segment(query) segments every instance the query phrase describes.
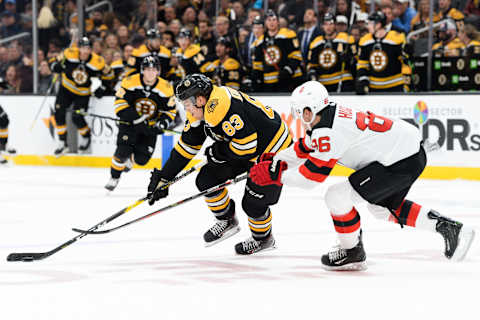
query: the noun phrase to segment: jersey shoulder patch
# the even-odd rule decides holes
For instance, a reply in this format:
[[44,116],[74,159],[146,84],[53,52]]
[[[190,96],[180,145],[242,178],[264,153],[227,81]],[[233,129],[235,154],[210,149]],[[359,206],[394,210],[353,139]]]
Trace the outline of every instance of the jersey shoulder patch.
[[365,35],[361,38],[360,38],[359,42],[359,46],[362,46],[367,45],[371,42],[373,41],[373,37],[372,34],[369,33]]
[[309,47],[309,49],[313,49],[319,45],[324,42],[324,37],[321,35],[318,36],[314,39],[313,40],[310,44]]
[[201,49],[199,45],[193,44],[194,45],[190,45],[185,51],[184,56],[187,60],[188,59],[192,57],[201,51]]
[[213,89],[207,102],[204,108],[204,115],[205,121],[209,126],[214,127],[218,125],[225,117],[230,109],[231,103],[231,98],[226,88],[223,87],[213,86]]
[[136,73],[122,80],[121,87],[127,90],[133,91],[134,90],[142,87],[140,76],[142,76],[138,73]]
[[88,63],[88,65],[92,68],[97,71],[102,70],[105,66],[105,61],[103,57],[96,54],[92,52],[92,55],[90,60]]
[[123,61],[122,59],[118,59],[114,61],[110,64],[111,68],[115,69],[124,67]]
[[223,65],[224,65],[225,70],[229,71],[232,70],[236,70],[240,68],[240,63],[236,60],[232,58],[228,58],[224,63]]
[[78,61],[79,59],[79,49],[76,47],[71,47],[64,50],[64,57],[68,60]]
[[264,35],[262,35],[252,43],[253,48],[254,47],[259,46],[262,42],[263,44],[264,36]]
[[401,45],[405,43],[405,37],[404,33],[401,33],[394,30],[390,30],[392,31],[389,31],[384,39],[384,41],[386,41],[390,42],[394,44]]
[[158,94],[162,97],[169,97],[173,96],[174,92],[173,91],[173,86],[167,81],[159,77],[158,80],[158,82],[154,89],[152,91],[156,92]]
[[169,58],[171,57],[171,51],[167,48],[162,45],[161,47],[160,45],[159,56]]
[[148,55],[150,55],[150,52],[145,44],[144,44],[137,48],[132,51],[132,56],[135,57],[142,57]]
[[295,32],[295,31],[292,30],[287,28],[281,28],[277,34],[276,37],[285,38],[287,39],[294,38],[297,36]]

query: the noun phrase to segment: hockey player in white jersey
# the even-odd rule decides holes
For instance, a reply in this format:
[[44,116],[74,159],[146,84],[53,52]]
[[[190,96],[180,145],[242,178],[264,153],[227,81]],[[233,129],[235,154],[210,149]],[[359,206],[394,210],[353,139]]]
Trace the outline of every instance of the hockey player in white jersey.
[[445,239],[445,257],[454,260],[463,260],[474,238],[474,231],[459,222],[441,215],[436,211],[405,199],[410,188],[426,167],[426,155],[420,140],[418,129],[405,121],[397,119],[393,120],[368,112],[359,111],[349,107],[338,105],[330,101],[327,90],[319,82],[309,81],[296,88],[292,94],[292,111],[296,117],[300,117],[308,135],[296,142],[293,147],[288,148],[276,154],[264,154],[260,162],[251,168],[250,175],[253,182],[261,186],[274,184],[279,185],[283,184],[307,188],[311,188],[325,180],[336,163],[355,170],[346,181],[330,186],[325,195],[325,201],[333,220],[334,227],[338,236],[339,244],[321,258],[322,264],[327,270],[366,270],[366,256],[363,245],[360,216],[355,206],[366,201],[368,210],[377,218],[391,221],[399,224],[437,232]]

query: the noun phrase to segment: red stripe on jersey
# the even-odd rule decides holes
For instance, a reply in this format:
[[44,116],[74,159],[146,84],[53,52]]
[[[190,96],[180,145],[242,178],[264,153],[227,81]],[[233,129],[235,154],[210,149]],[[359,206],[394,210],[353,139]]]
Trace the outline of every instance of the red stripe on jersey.
[[322,182],[329,176],[319,173],[315,173],[309,170],[305,165],[306,164],[302,164],[299,168],[299,172],[306,178],[317,182]]
[[333,168],[338,160],[339,159],[331,159],[327,162],[313,157],[310,155],[308,155],[308,159],[318,167],[324,167]]
[[337,215],[331,214],[333,219],[336,221],[341,222],[346,222],[350,221],[355,218],[358,214],[358,211],[353,207],[351,211],[344,215]]
[[[395,212],[397,216],[403,218],[400,220],[404,220],[405,218],[402,214],[402,210],[406,210],[407,209],[403,207],[407,202],[410,207],[406,216],[406,219],[403,223],[409,226],[414,227],[416,226],[416,221],[418,217],[419,213],[422,207],[418,204],[408,200],[404,200],[400,206]],[[388,220],[398,223],[397,219],[396,218],[391,216]]]
[[[314,151],[312,150],[311,150],[305,145],[304,138],[300,138],[294,145],[294,149],[298,158],[304,159],[308,157],[308,153],[303,151],[305,150],[309,152]],[[301,143],[301,147],[300,145]]]

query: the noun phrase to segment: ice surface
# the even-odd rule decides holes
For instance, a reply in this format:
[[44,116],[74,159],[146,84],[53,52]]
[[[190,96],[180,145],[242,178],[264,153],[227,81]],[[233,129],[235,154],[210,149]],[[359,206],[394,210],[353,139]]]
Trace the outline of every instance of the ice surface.
[[[419,319],[478,319],[478,289],[480,282],[479,236],[480,216],[480,182],[420,180],[412,189],[408,198],[467,224],[477,229],[477,237],[465,261],[458,263],[447,261],[443,255],[443,240],[439,235],[407,228],[401,230],[397,225],[375,220],[363,207],[359,208],[361,216],[369,267],[367,271],[338,273],[324,271],[320,266],[320,258],[336,241],[330,216],[321,198],[328,185],[340,181],[341,177],[330,177],[324,185],[309,191],[285,187],[280,203],[273,208],[273,230],[279,249],[256,256],[242,257],[234,255],[234,244],[250,236],[244,212],[238,212],[242,229],[239,234],[211,248],[203,248],[202,235],[214,222],[202,199],[198,199],[118,231],[104,235],[89,235],[45,260],[29,263],[5,261],[9,252],[41,252],[50,250],[75,236],[72,227],[88,228],[145,195],[150,172],[143,170],[134,170],[122,177],[117,190],[107,196],[103,187],[109,177],[109,169],[38,167],[0,167],[0,318],[4,320],[100,319],[104,320],[169,319]],[[127,221],[197,192],[194,185],[194,175],[170,188],[170,197],[153,207],[143,204],[119,219],[118,223]],[[239,210],[244,183],[230,187],[231,195],[237,202]],[[107,226],[118,225],[116,220]]]

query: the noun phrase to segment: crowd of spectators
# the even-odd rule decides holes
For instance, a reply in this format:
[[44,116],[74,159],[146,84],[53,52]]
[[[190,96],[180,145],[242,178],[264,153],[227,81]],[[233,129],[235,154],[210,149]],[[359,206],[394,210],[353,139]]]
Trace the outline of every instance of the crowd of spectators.
[[[177,38],[183,28],[189,29],[208,58],[214,58],[216,40],[220,37],[229,37],[235,45],[232,54],[245,69],[247,78],[252,64],[252,45],[265,31],[262,25],[253,23],[257,16],[263,17],[264,1],[268,1],[268,7],[278,13],[280,28],[288,28],[296,32],[302,58],[307,59],[309,45],[315,37],[323,33],[322,26],[324,14],[329,13],[334,14],[337,32],[344,31],[352,35],[356,43],[367,33],[367,20],[371,5],[370,1],[374,1],[375,10],[383,11],[391,28],[406,34],[426,26],[429,20],[429,0],[318,0],[317,8],[313,8],[313,0],[289,0],[285,1],[271,0],[220,0],[220,15],[216,18],[216,0],[158,0],[155,11],[151,0],[111,0],[114,8],[113,13],[103,9],[87,13],[85,18],[85,33],[92,40],[94,52],[104,57],[107,64],[119,59],[127,61],[133,49],[145,43],[147,30],[153,27],[160,32],[162,45],[174,52],[178,46]],[[39,52],[33,53],[31,37],[0,44],[0,77],[6,78],[9,88],[3,93],[29,93],[33,91],[32,78],[33,54],[37,54],[39,63],[40,93],[46,93],[54,77],[48,67],[48,59],[54,57],[74,42],[78,19],[76,0],[41,0],[39,14],[33,15],[31,0],[0,0],[0,40],[26,31],[31,32],[33,16],[38,18],[40,46]],[[480,0],[436,0],[434,22],[448,18],[453,21],[441,26],[435,33],[435,48],[445,50],[441,53],[450,56],[474,54],[477,50],[466,50],[472,40],[480,41],[479,31],[480,21]],[[427,50],[427,32],[411,37],[412,55],[424,55]],[[87,6],[99,2],[85,0]]]

